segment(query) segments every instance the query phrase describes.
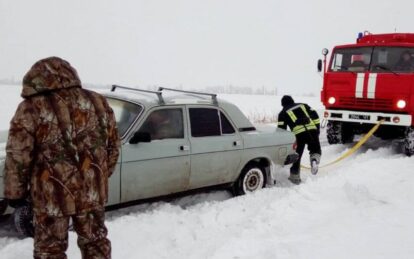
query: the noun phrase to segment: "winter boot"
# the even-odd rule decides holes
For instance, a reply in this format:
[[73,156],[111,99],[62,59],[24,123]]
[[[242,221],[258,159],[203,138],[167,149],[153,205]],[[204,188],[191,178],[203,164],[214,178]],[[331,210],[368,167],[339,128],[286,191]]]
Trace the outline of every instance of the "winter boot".
[[311,172],[314,176],[315,175],[318,173],[318,168],[320,160],[321,155],[317,153],[314,153],[310,155]]
[[316,160],[312,160],[311,163],[311,172],[314,176],[315,175],[318,173],[318,162]]
[[288,181],[289,179],[291,183],[292,181],[292,183],[297,185],[301,183],[301,179],[299,174],[292,174],[292,172],[288,178]]

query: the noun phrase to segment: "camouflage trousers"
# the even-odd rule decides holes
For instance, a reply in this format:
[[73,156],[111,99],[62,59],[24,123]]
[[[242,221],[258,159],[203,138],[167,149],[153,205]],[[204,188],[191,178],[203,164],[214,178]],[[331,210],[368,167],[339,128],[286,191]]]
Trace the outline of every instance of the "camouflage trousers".
[[111,244],[107,237],[107,230],[104,223],[104,209],[100,210],[96,210],[78,215],[67,216],[63,217],[53,217],[45,215],[35,215],[34,218],[35,231],[34,240],[34,259],[60,259],[67,258],[65,253],[68,246],[68,234],[70,217],[72,218],[74,230],[75,230],[78,236],[77,242],[80,249],[83,259],[106,259],[111,258]]

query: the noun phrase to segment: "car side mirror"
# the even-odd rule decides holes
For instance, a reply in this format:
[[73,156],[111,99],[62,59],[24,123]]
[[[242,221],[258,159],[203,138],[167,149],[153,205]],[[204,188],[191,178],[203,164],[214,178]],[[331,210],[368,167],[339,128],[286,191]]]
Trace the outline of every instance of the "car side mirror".
[[322,61],[320,58],[317,63],[317,71],[320,72],[322,71]]
[[135,132],[135,133],[131,139],[129,141],[130,144],[137,144],[141,142],[147,142],[145,143],[151,142],[151,137],[150,133],[146,132]]

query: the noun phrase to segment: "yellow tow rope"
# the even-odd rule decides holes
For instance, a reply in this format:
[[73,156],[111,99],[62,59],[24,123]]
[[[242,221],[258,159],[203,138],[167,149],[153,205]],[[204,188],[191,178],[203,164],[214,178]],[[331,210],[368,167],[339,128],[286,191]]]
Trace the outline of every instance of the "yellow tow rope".
[[[335,160],[331,162],[324,165],[318,167],[321,168],[326,167],[337,163],[342,160],[348,157],[357,151],[373,134],[377,131],[379,127],[384,121],[385,120],[381,120],[377,122],[377,123],[373,128],[350,149],[338,158]],[[307,169],[311,169],[311,168],[307,166],[301,165],[301,167]]]

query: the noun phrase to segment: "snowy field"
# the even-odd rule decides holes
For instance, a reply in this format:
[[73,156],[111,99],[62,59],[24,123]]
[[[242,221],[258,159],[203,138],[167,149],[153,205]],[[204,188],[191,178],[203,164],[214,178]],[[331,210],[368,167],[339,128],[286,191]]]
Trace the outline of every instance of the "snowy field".
[[[303,183],[296,187],[288,182],[288,167],[280,168],[277,175],[278,182],[275,186],[250,195],[233,198],[226,191],[215,191],[180,198],[168,203],[163,201],[144,204],[108,213],[107,223],[113,250],[113,258],[178,258],[215,258],[219,259],[282,258],[324,259],[341,258],[414,258],[414,209],[412,205],[414,198],[414,160],[398,153],[397,147],[390,142],[373,139],[360,149],[357,154],[336,165],[326,168],[322,168],[317,176],[311,176],[307,170],[302,172]],[[219,95],[219,97],[236,103],[246,115],[270,118],[280,110],[280,97],[268,96]],[[4,227],[0,232],[0,250],[1,258],[31,258],[33,242],[31,238],[19,239]],[[2,111],[0,121],[0,129],[7,129],[9,121],[19,101],[19,86],[16,92],[10,91],[11,87],[0,86]],[[323,164],[333,160],[352,146],[350,145],[323,146]],[[76,234],[70,232],[69,258],[81,258],[76,244]],[[318,97],[297,99],[322,110]],[[303,163],[309,159],[305,155]]]

